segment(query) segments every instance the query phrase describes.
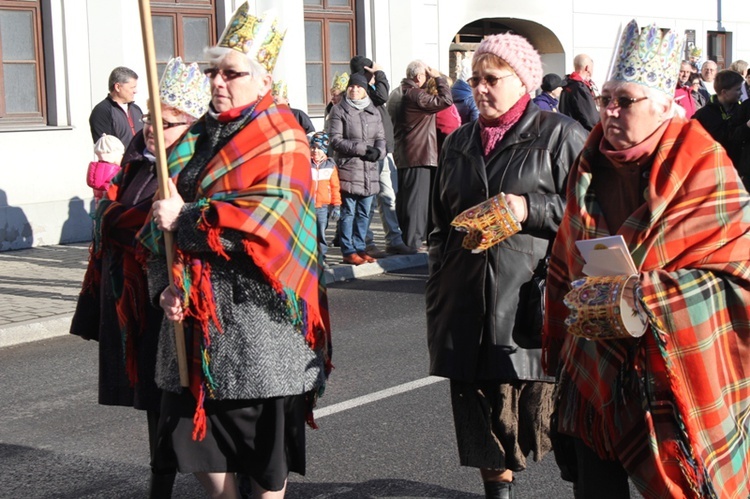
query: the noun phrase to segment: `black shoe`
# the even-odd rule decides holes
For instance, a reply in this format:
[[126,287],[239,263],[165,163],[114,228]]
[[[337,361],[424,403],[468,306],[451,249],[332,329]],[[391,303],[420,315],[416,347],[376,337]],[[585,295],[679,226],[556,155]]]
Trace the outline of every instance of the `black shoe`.
[[484,482],[485,494],[486,499],[514,499],[513,486],[513,482]]
[[386,247],[386,252],[390,254],[403,255],[409,255],[416,254],[417,250],[408,246],[402,243],[395,245]]

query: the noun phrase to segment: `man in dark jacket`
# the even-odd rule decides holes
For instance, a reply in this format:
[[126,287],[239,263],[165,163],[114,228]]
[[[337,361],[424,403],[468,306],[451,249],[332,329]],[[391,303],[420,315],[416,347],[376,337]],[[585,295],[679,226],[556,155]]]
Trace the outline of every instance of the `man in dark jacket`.
[[567,76],[567,83],[563,87],[559,104],[559,112],[571,117],[580,123],[586,130],[591,131],[599,121],[599,114],[594,100],[595,94],[592,78],[593,72],[593,62],[590,56],[583,54],[579,54],[574,59],[574,72]]
[[[380,188],[376,198],[386,241],[386,253],[397,254],[411,254],[416,252],[405,244],[403,238],[396,210],[396,195],[398,188],[397,171],[393,156],[394,144],[393,125],[390,117],[386,109],[390,87],[387,77],[379,65],[370,59],[357,54],[350,62],[351,74],[363,74],[368,80],[367,94],[381,115],[386,141],[386,155],[379,160],[379,180]],[[370,209],[370,218],[366,240],[366,251],[371,257],[378,258],[386,256],[377,247],[374,243],[374,235],[371,226],[374,215],[375,202]]]
[[741,171],[742,137],[746,124],[740,116],[740,107],[739,100],[741,92],[741,86],[744,80],[740,74],[732,70],[722,70],[717,73],[713,83],[716,94],[712,96],[710,102],[695,113],[693,119],[697,120],[715,140],[721,144],[727,152],[734,165],[738,170],[741,176],[747,176],[748,172]]
[[[451,105],[453,101],[447,81],[438,70],[431,68],[421,61],[415,60],[407,66],[406,75],[401,84],[402,95],[394,119],[395,159],[398,170],[399,191],[397,195],[397,213],[404,235],[404,240],[407,245],[415,249],[420,249],[428,234],[429,202],[433,174],[438,162],[436,122],[435,114]],[[438,94],[433,96],[423,88],[429,78],[435,78]]]
[[133,70],[125,67],[117,67],[110,73],[108,85],[109,93],[106,98],[94,107],[90,115],[89,120],[92,137],[94,144],[104,134],[115,136],[119,138],[126,148],[135,134],[143,128],[141,120],[143,114],[140,108],[133,102],[136,93],[138,76]]

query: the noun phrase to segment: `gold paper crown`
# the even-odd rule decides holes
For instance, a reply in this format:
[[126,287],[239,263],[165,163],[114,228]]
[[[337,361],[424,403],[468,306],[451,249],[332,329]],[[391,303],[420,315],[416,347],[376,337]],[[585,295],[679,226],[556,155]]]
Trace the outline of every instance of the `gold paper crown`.
[[273,83],[271,93],[273,97],[281,96],[284,100],[288,98],[288,88],[286,83],[282,80],[279,80]]
[[196,118],[200,118],[207,110],[211,99],[210,82],[196,63],[184,64],[179,56],[169,61],[162,76],[159,87],[159,94],[161,102]]
[[256,17],[250,14],[248,3],[244,2],[237,10],[222,34],[218,46],[229,48],[245,53],[264,67],[271,74],[281,49],[285,33],[278,30],[276,19],[267,14],[262,17]]
[[692,47],[690,51],[690,56],[693,57],[700,58],[702,54],[702,49],[697,47]]
[[491,247],[521,230],[521,226],[507,204],[504,193],[501,193],[485,201],[462,212],[453,219],[451,225],[463,232],[468,232],[462,241],[462,245],[465,249],[469,249],[476,253],[483,251]]
[[564,320],[570,334],[592,340],[598,340],[640,337],[645,333],[647,321],[639,306],[639,298],[635,298],[632,308],[624,298],[625,292],[634,297],[634,289],[637,278],[636,274],[611,276],[590,277],[573,281],[570,289],[563,301],[572,313]]
[[333,84],[331,90],[334,91],[345,92],[347,88],[349,79],[349,75],[345,72],[339,75],[337,71],[333,78]]
[[614,80],[637,83],[660,90],[670,95],[674,93],[681,61],[682,40],[678,34],[670,30],[665,34],[654,24],[640,31],[634,19],[626,25],[616,49],[613,62],[608,80]]

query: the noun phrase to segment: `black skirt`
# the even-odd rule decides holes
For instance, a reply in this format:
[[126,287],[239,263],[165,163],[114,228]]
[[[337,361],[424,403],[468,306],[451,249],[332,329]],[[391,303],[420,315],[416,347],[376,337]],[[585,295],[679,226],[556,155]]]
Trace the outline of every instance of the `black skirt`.
[[167,470],[176,468],[182,473],[209,472],[240,472],[249,475],[263,488],[270,491],[277,491],[283,488],[289,472],[305,475],[305,395],[301,395],[251,400],[206,400],[204,405],[207,422],[206,437],[201,441],[193,441],[193,417],[196,407],[196,400],[187,388],[181,393],[163,392],[161,410],[153,468],[157,470]]

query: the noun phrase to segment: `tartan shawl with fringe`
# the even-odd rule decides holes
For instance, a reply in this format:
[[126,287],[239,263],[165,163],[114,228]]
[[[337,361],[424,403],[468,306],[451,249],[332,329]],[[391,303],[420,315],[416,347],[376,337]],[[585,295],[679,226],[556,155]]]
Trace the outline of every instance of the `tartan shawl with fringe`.
[[[252,109],[249,121],[208,163],[199,176],[196,199],[204,208],[197,226],[206,232],[208,243],[217,255],[230,259],[220,242],[220,231],[231,229],[244,233],[244,250],[253,260],[270,284],[285,301],[291,320],[305,337],[310,348],[323,353],[326,363],[326,374],[330,371],[330,330],[325,290],[320,274],[309,146],[305,135],[288,107],[275,107],[269,92]],[[206,354],[209,320],[221,331],[210,283],[210,266],[199,257],[177,248],[172,277],[184,296],[185,316],[194,318],[201,326],[203,337],[201,352],[191,368],[191,388],[198,401],[195,438],[201,439],[204,432],[202,402],[206,395],[212,395],[210,358]],[[205,120],[198,120],[171,153],[168,161],[169,176],[175,179],[192,158],[198,137],[205,131]],[[150,220],[138,236],[148,250],[156,254],[163,254],[163,235]]]
[[644,497],[695,497],[748,498],[750,485],[750,327],[750,199],[725,152],[698,123],[673,119],[660,142],[650,172],[646,203],[633,213],[618,231],[624,237],[640,273],[643,301],[649,315],[650,330],[639,340],[591,341],[567,335],[564,320],[569,312],[562,301],[573,280],[582,276],[583,261],[574,241],[610,235],[591,186],[591,164],[603,160],[598,150],[602,135],[601,124],[593,130],[569,177],[566,211],[552,253],[549,269],[543,360],[547,373],[558,373],[558,411],[560,432],[580,438],[603,458],[619,459]]
[[[90,248],[90,256],[81,293],[90,293],[97,307],[101,307],[100,298],[101,272],[106,271],[110,273],[109,281],[115,301],[115,308],[123,346],[123,362],[130,385],[134,386],[138,381],[137,341],[146,329],[148,298],[146,278],[136,234],[147,220],[152,201],[149,196],[131,207],[121,203],[120,194],[125,187],[125,183],[132,179],[137,169],[146,167],[141,155],[124,165],[112,181],[105,197],[99,201],[93,218],[94,222],[93,239]],[[108,252],[112,263],[108,269],[102,269],[103,252]],[[139,145],[143,144],[142,134],[134,139]],[[98,328],[100,324],[92,325]]]

